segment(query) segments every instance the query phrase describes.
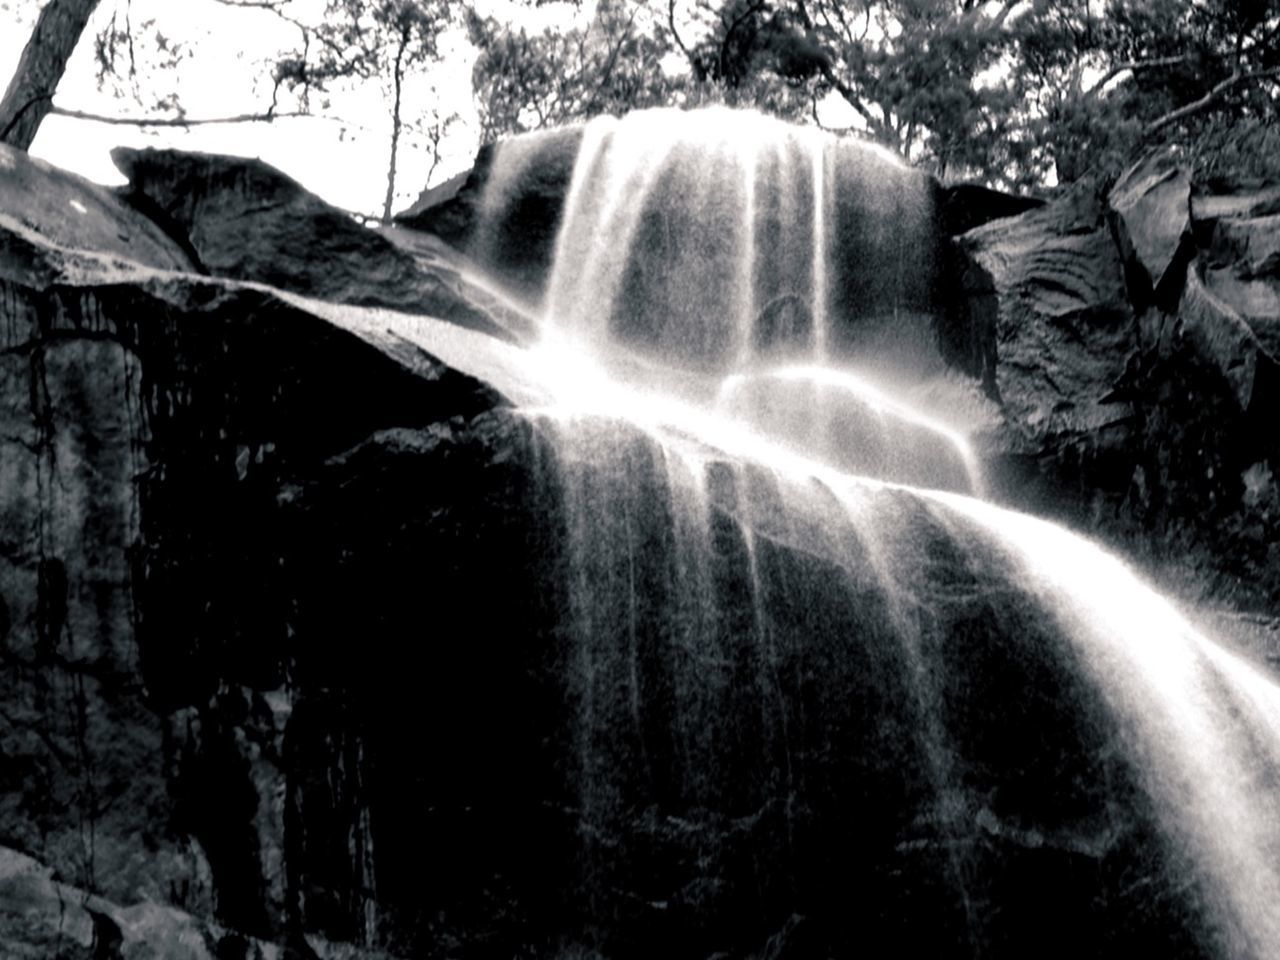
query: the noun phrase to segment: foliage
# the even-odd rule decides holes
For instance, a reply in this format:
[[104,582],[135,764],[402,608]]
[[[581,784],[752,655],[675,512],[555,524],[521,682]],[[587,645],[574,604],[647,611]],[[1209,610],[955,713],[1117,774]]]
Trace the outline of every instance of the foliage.
[[[534,30],[518,18],[480,15],[475,0],[324,0],[323,16],[304,21],[291,0],[217,0],[227,6],[267,9],[298,29],[298,46],[275,59],[265,78],[271,101],[260,113],[228,119],[262,119],[327,110],[336,91],[373,83],[381,90],[391,124],[388,196],[394,193],[397,156],[404,135],[424,140],[435,160],[457,117],[402,95],[455,53],[441,49],[441,37],[463,31],[475,53],[472,81],[481,140],[648,106],[717,103],[751,106],[794,120],[814,122],[833,116],[832,103],[842,102],[854,128],[947,179],[980,179],[1005,188],[1037,188],[1112,175],[1140,150],[1168,140],[1185,143],[1211,175],[1222,176],[1228,163],[1244,164],[1259,177],[1273,174],[1280,93],[1280,0],[597,0],[573,0],[579,17],[571,28]],[[145,106],[144,123],[191,124],[169,74],[193,51],[174,39],[162,21],[131,21],[129,0],[121,0],[95,43],[101,84]],[[508,0],[537,13],[545,0]]]
[[694,104],[712,102],[747,104],[794,119],[821,116],[819,105],[834,95],[848,105],[863,132],[947,178],[974,177],[1005,187],[1037,186],[1114,173],[1136,150],[1162,140],[1191,138],[1228,120],[1267,122],[1275,116],[1280,58],[1280,0],[859,0],[654,0],[628,5],[606,0],[590,23],[566,34],[535,34],[472,17],[471,36],[482,52],[473,75],[487,138],[657,103]]
[[[452,22],[449,0],[327,0],[323,19],[312,27],[293,20],[302,32],[302,49],[281,58],[275,66],[273,106],[282,86],[295,94],[306,109],[314,92],[324,92],[336,81],[381,82],[392,125],[387,187],[382,214],[384,220],[389,219],[394,199],[400,143],[405,127],[403,91],[407,74],[423,70],[438,61],[438,36]],[[435,162],[439,160],[439,143],[453,119],[436,114],[429,119],[417,118],[416,128],[433,136]]]
[[589,19],[569,30],[535,32],[471,13],[467,22],[469,36],[478,53],[472,76],[483,143],[500,136],[587,119],[596,115],[665,104],[675,99],[683,85],[664,71],[664,59],[672,52],[664,30],[647,0],[600,0]]

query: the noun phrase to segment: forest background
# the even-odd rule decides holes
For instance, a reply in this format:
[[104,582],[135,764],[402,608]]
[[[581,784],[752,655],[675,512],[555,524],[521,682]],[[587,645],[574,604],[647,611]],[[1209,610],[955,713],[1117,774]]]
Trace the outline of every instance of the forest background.
[[424,189],[466,169],[480,145],[509,135],[651,106],[739,105],[876,141],[947,181],[971,180],[1010,190],[1051,193],[1084,178],[1105,182],[1142,151],[1167,142],[1183,147],[1200,183],[1280,178],[1280,0],[434,0],[0,0],[0,73],[13,74],[0,105],[0,140],[102,181],[119,180],[105,152],[119,141],[263,156],[339,206],[385,220]]

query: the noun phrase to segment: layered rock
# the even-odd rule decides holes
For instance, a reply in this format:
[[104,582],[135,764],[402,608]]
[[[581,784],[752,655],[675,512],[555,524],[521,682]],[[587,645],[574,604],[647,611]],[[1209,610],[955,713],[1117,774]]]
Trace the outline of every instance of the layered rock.
[[[287,775],[302,736],[285,736],[300,721],[288,675],[295,639],[281,530],[284,490],[378,430],[466,419],[500,405],[502,342],[423,318],[335,309],[285,292],[196,274],[182,247],[105,191],[10,152],[3,161],[40,205],[73,211],[65,223],[51,216],[38,232],[7,214],[0,220],[2,297],[0,484],[0,662],[3,841],[44,862],[59,879],[121,903],[166,902],[251,936],[271,938],[318,928],[327,903],[302,904],[290,879],[291,852],[285,826],[309,795]],[[482,382],[459,371],[495,350],[495,375]],[[438,353],[456,352],[460,368],[445,365],[421,343],[440,330]]]
[[984,439],[987,453],[997,459],[997,494],[1028,509],[1046,511],[1173,565],[1189,560],[1218,591],[1270,607],[1280,598],[1275,554],[1267,544],[1280,520],[1280,503],[1271,479],[1278,451],[1270,423],[1280,411],[1274,338],[1276,277],[1268,250],[1274,189],[1216,196],[1198,193],[1176,156],[1157,152],[1127,172],[1105,197],[1084,186],[1049,207],[977,228],[959,239],[968,265],[966,292],[972,318],[996,328],[989,361],[1005,424]]
[[527,321],[517,312],[492,301],[461,275],[457,261],[447,248],[393,230],[377,231],[364,226],[352,215],[326,203],[274,168],[258,160],[151,149],[118,148],[112,152],[113,159],[130,180],[123,199],[161,226],[199,272],[240,280],[255,281],[334,303],[378,307],[445,318],[460,325],[505,338],[527,333]]

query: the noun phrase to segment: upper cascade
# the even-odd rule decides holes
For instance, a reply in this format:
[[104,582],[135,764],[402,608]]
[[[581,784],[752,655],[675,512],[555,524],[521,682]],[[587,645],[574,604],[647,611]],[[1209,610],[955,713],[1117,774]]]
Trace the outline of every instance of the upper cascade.
[[674,366],[729,373],[778,358],[824,361],[850,342],[855,327],[901,326],[904,314],[926,312],[932,283],[932,219],[926,178],[878,148],[746,111],[713,108],[699,111],[655,110],[593,120],[584,131],[564,210],[543,310],[547,326],[586,339],[624,344]]
[[[929,179],[879,147],[746,111],[711,108],[692,111],[660,109],[595,119],[581,130],[558,221],[554,251],[538,310],[542,340],[579,351],[609,368],[612,376],[649,390],[676,391],[800,453],[844,470],[926,487],[977,492],[965,439],[949,425],[884,394],[941,371],[933,333],[939,237]],[[485,263],[510,221],[523,218],[530,202],[529,181],[539,163],[562,166],[565,136],[540,132],[501,144],[494,153],[481,212],[477,259]]]

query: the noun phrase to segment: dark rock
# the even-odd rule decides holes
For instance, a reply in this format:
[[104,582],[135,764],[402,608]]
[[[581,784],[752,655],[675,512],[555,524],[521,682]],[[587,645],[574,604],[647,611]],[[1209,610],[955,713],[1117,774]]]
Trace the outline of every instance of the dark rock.
[[[403,227],[433,233],[465,252],[483,268],[492,272],[526,298],[539,299],[554,256],[556,237],[584,128],[576,126],[530,134],[483,147],[465,181],[454,189],[453,182],[425,192],[410,209],[396,216],[395,222]],[[500,156],[501,178],[491,176]]]
[[[278,954],[281,945],[255,940],[160,902],[134,901],[126,905],[59,880],[51,869],[32,858],[7,847],[0,847],[0,939],[7,958],[59,957],[68,960],[144,960],[149,957],[170,960],[257,960]],[[315,937],[305,946],[312,960],[392,960],[387,954],[328,943]]]
[[1245,322],[1271,357],[1280,357],[1280,283],[1274,280],[1260,280],[1242,279],[1237,268],[1228,267],[1221,269],[1208,269],[1204,271],[1203,283],[1216,299],[1235,313]]
[[1132,310],[1127,299],[1121,265],[1110,236],[1100,201],[1084,191],[1072,197],[1013,219],[991,223],[962,237],[961,248],[974,269],[968,295],[984,304],[983,297],[993,297],[996,306],[994,384],[1018,450],[1050,450],[1057,439],[1095,433],[1124,418],[1125,411],[1105,402],[1124,370],[1126,358],[1135,345]]
[[38,233],[43,241],[63,248],[90,251],[102,256],[124,259],[155,268],[170,270],[190,270],[194,266],[186,253],[149,219],[134,212],[111,191],[0,143],[0,222],[13,224]]
[[1280,213],[1280,186],[1273,186],[1259,190],[1237,193],[1192,195],[1191,208],[1193,219],[1198,223],[1212,223],[1220,219],[1261,217]]
[[1220,258],[1234,265],[1239,275],[1247,279],[1280,279],[1280,213],[1262,217],[1220,219],[1214,235],[1214,243]]
[[986,380],[989,394],[1001,401],[1005,424],[976,438],[990,459],[991,493],[1025,509],[1058,517],[1170,566],[1190,565],[1197,573],[1169,575],[1216,585],[1249,583],[1258,603],[1280,597],[1280,577],[1270,573],[1270,553],[1259,545],[1259,531],[1276,529],[1267,507],[1245,503],[1246,477],[1269,469],[1280,448],[1268,423],[1280,412],[1275,356],[1280,310],[1271,266],[1277,190],[1197,197],[1173,156],[1157,153],[1124,174],[1106,205],[1080,190],[1043,208],[980,228],[959,239],[950,274],[965,296],[943,317],[943,354],[951,364]]
[[[262,937],[287,928],[283,733],[291,699],[283,690],[291,655],[288,598],[281,590],[279,520],[281,490],[379,429],[475,415],[505,402],[493,386],[458,371],[491,361],[493,381],[528,399],[501,342],[430,318],[326,304],[258,286],[140,267],[122,258],[66,250],[14,221],[5,221],[0,240],[0,582],[6,618],[0,672],[0,814],[5,840],[42,859],[59,875],[121,902],[171,903]],[[132,223],[131,210],[106,210]]]
[[1188,271],[1177,314],[1181,332],[1199,355],[1216,373],[1227,387],[1242,412],[1250,410],[1255,399],[1255,381],[1260,357],[1265,357],[1258,339],[1250,327],[1231,306],[1206,288],[1196,268]]
[[1116,238],[1127,263],[1131,265],[1128,274],[1133,286],[1131,294],[1140,311],[1152,302],[1161,305],[1175,304],[1192,246],[1191,225],[1191,182],[1177,156],[1158,150],[1124,173],[1110,192],[1110,205],[1115,217]]
[[1016,216],[1042,206],[1044,202],[1040,199],[1009,194],[976,184],[935,185],[935,203],[942,231],[949,236],[957,236],[994,220]]
[[121,147],[112,151],[112,158],[131,182],[123,195],[140,212],[152,218],[189,252],[201,271],[231,279],[253,281],[335,303],[379,307],[440,317],[497,336],[508,336],[502,313],[494,316],[467,300],[462,279],[440,261],[420,258],[414,248],[396,242],[395,235],[368,228],[350,214],[325,203],[278,170],[258,160],[153,149],[139,150]]

